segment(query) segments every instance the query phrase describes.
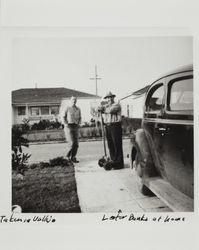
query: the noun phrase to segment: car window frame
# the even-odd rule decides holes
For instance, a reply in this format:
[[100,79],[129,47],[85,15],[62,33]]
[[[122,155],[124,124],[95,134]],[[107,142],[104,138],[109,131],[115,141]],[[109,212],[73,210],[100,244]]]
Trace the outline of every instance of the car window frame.
[[171,116],[179,116],[191,115],[193,116],[194,107],[193,110],[170,110],[170,103],[171,91],[173,83],[177,82],[178,81],[190,79],[193,79],[193,71],[190,75],[190,73],[187,75],[177,76],[174,78],[169,78],[167,84],[167,93],[166,100],[165,111],[166,115]]
[[[152,117],[155,118],[153,117],[163,118],[163,115],[165,107],[165,84],[164,79],[160,79],[162,80],[152,85],[148,91],[146,95],[145,101],[144,104],[144,116],[145,118],[150,117],[148,118]],[[159,110],[147,110],[148,105],[147,104],[147,103],[149,99],[150,98],[151,98],[153,94],[157,89],[161,87],[162,85],[163,87],[163,92],[164,90],[162,101],[162,108]],[[155,87],[155,91],[154,89]]]

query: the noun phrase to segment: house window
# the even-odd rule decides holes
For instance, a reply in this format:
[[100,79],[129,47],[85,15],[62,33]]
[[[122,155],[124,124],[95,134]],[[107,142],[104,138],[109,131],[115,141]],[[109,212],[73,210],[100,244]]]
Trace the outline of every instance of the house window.
[[19,116],[26,115],[26,107],[24,106],[22,107],[18,107],[18,114]]
[[42,107],[41,108],[41,115],[49,115],[49,106],[44,106]]
[[31,107],[30,110],[31,116],[39,116],[39,107]]
[[59,106],[52,106],[51,109],[51,115],[58,115],[59,113]]

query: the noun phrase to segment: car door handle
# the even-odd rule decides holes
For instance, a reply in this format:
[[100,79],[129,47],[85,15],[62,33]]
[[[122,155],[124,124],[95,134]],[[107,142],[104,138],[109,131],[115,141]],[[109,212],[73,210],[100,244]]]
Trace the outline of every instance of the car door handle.
[[167,131],[167,129],[163,127],[159,127],[157,128],[155,129],[162,132]]
[[168,133],[170,129],[168,128],[163,127],[159,126],[155,127],[155,129],[156,133],[160,133],[160,134],[164,135]]
[[166,127],[161,125],[162,124],[156,124],[155,126],[155,130],[158,131],[166,131],[168,129]]

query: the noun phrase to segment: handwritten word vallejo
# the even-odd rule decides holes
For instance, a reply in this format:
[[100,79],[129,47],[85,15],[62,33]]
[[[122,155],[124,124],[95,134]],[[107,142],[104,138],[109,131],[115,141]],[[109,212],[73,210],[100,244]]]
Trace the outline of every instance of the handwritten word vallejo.
[[39,216],[35,216],[27,218],[21,217],[18,215],[17,217],[13,212],[9,217],[4,215],[0,216],[0,223],[26,223],[39,222],[48,223],[52,223],[56,222],[55,218],[53,218],[53,217],[49,215]]

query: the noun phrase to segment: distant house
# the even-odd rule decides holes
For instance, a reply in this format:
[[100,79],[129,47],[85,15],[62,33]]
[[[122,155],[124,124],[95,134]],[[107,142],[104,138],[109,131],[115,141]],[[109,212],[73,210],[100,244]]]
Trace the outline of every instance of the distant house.
[[127,117],[134,118],[142,118],[143,114],[143,110],[145,95],[148,90],[150,86],[151,85],[148,85],[144,87],[121,99],[120,102],[122,107],[123,115]]
[[32,123],[38,122],[43,119],[50,120],[56,120],[56,119],[60,120],[62,115],[60,111],[61,110],[61,106],[69,104],[71,96],[75,96],[78,100],[77,105],[81,108],[82,114],[82,122],[90,121],[91,117],[90,110],[91,103],[95,102],[101,98],[98,96],[82,92],[66,88],[28,88],[26,89],[19,89],[12,92],[12,124],[21,124],[24,118],[28,119]]

